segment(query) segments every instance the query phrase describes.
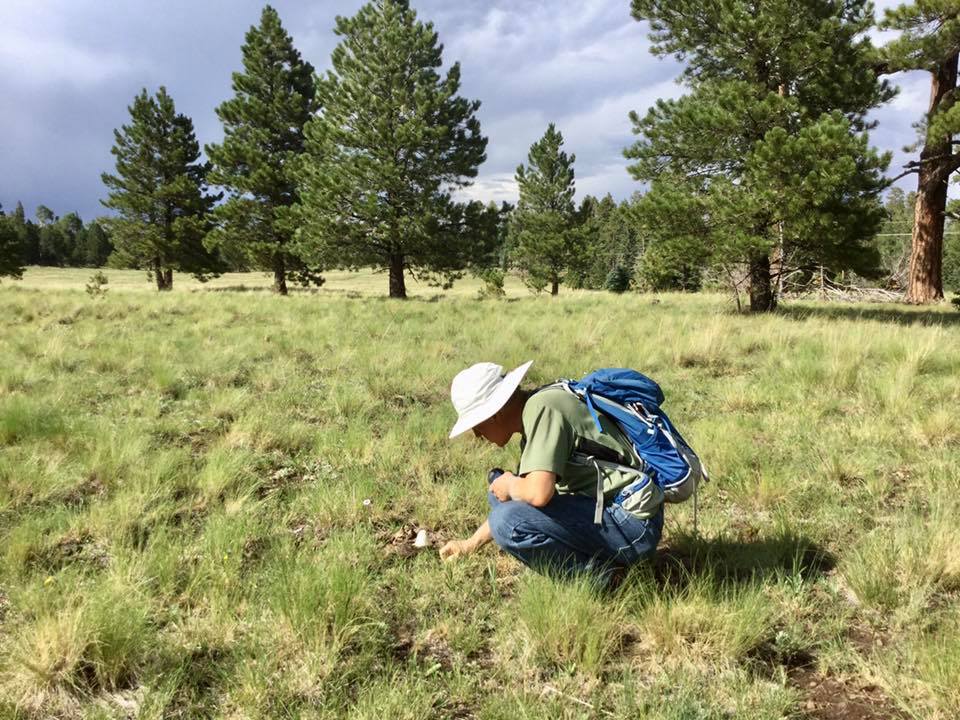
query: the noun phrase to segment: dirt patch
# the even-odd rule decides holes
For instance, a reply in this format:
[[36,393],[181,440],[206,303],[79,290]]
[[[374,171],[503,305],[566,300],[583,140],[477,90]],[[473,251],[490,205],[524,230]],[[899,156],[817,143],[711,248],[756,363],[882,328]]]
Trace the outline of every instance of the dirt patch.
[[314,546],[320,547],[327,538],[331,528],[324,526],[316,525],[303,517],[295,517],[287,525],[287,530],[293,538],[294,544],[299,547],[306,542],[312,542]]
[[89,502],[91,499],[103,497],[106,493],[106,488],[100,477],[96,473],[92,473],[76,486],[66,493],[64,500],[65,504],[76,506],[82,506]]
[[259,499],[263,499],[274,494],[296,490],[306,485],[320,481],[329,481],[337,479],[339,475],[335,467],[330,463],[320,459],[312,459],[307,461],[295,460],[275,452],[266,464],[258,470],[262,479],[256,491]]
[[889,638],[883,633],[875,629],[863,624],[858,624],[850,627],[847,633],[847,638],[852,646],[857,650],[860,655],[865,656],[869,655],[889,642]]
[[50,573],[54,573],[69,565],[80,563],[96,568],[104,568],[109,565],[110,557],[105,546],[99,542],[87,531],[80,531],[67,533],[55,542],[31,553],[29,563]]
[[448,670],[452,669],[454,653],[443,633],[430,629],[423,637],[417,638],[412,628],[404,626],[396,631],[395,642],[391,653],[396,660],[403,661],[411,658],[427,666],[429,670],[438,669]]
[[201,456],[220,437],[228,431],[227,423],[217,422],[207,426],[199,425],[188,430],[160,430],[152,433],[153,442],[156,447],[168,447],[189,448],[192,455]]
[[405,524],[398,530],[392,533],[388,530],[380,531],[377,536],[384,549],[385,555],[406,558],[411,557],[421,552],[431,552],[442,546],[444,539],[439,533],[425,531],[426,537],[426,545],[418,548],[415,544],[421,527],[415,525]]
[[904,466],[895,470],[887,476],[888,482],[880,499],[880,504],[883,508],[894,511],[898,511],[904,509],[910,496],[909,491],[912,479],[912,468]]
[[907,716],[894,707],[878,686],[870,684],[858,684],[852,681],[843,681],[834,677],[821,675],[811,668],[796,668],[789,673],[790,682],[803,693],[806,699],[801,706],[809,717],[819,720],[907,720]]
[[770,668],[784,667],[789,672],[811,669],[816,659],[809,649],[780,644],[773,640],[766,640],[748,652],[747,657]]

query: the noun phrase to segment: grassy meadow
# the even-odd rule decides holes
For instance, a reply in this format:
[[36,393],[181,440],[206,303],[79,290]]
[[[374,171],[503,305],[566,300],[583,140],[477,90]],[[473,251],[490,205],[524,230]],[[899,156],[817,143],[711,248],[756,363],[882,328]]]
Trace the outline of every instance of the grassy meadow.
[[[532,296],[511,280],[507,300],[476,300],[477,282],[465,281],[448,294],[411,283],[410,301],[387,300],[385,275],[333,273],[323,289],[282,298],[249,289],[270,284],[264,275],[229,276],[205,287],[177,275],[172,294],[152,293],[142,274],[107,271],[110,292],[94,299],[82,290],[91,271],[29,269],[23,281],[0,284],[0,718],[476,718],[766,719],[781,718],[956,718],[960,710],[960,313],[950,309],[792,303],[771,317],[736,315],[728,298],[714,295],[624,295],[562,291],[560,297]],[[469,535],[485,515],[486,470],[516,463],[515,443],[502,450],[473,439],[446,440],[454,415],[447,394],[452,375],[475,361],[493,360],[511,367],[532,358],[531,385],[605,366],[635,366],[663,384],[671,416],[704,459],[714,479],[700,495],[699,534],[693,533],[691,505],[669,506],[661,553],[611,594],[534,575],[492,545],[458,562],[441,564],[435,550],[447,539]],[[411,541],[419,528],[427,529],[433,547],[417,553]]]

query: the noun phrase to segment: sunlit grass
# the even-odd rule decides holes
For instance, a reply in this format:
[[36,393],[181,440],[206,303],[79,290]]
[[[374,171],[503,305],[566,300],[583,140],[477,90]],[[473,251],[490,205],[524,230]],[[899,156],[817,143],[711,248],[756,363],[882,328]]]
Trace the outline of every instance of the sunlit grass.
[[[791,674],[800,666],[841,679],[849,688],[878,685],[887,707],[913,708],[917,717],[956,718],[960,579],[956,499],[960,484],[960,324],[955,310],[800,303],[767,318],[736,315],[727,297],[616,295],[561,290],[560,298],[534,297],[510,280],[507,301],[476,301],[477,282],[468,280],[449,294],[411,284],[410,302],[387,300],[385,275],[335,273],[318,293],[215,292],[216,287],[268,286],[266,276],[225,277],[206,287],[178,277],[173,294],[156,295],[141,273],[111,271],[108,295],[92,300],[83,290],[88,271],[32,269],[0,292],[0,716],[35,718],[191,717],[420,718],[772,718],[804,716],[806,691]],[[447,396],[452,375],[473,362],[490,359],[511,367],[533,358],[530,386],[604,366],[633,366],[662,382],[671,416],[702,455],[714,479],[700,496],[699,536],[693,534],[691,506],[668,507],[661,559],[631,573],[617,592],[534,576],[491,548],[451,566],[409,545],[416,528],[428,528],[435,543],[471,532],[485,515],[485,470],[515,464],[516,448],[445,439],[454,416]]]

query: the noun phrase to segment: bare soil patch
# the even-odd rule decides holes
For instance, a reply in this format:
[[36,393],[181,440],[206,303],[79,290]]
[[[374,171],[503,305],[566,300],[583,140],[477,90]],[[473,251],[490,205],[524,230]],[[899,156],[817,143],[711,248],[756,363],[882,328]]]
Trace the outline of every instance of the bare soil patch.
[[806,697],[803,707],[809,717],[819,720],[907,720],[907,716],[895,708],[879,687],[871,684],[859,684],[854,681],[846,681],[830,676],[824,676],[812,668],[800,667],[792,670],[789,674],[790,682],[801,691]]

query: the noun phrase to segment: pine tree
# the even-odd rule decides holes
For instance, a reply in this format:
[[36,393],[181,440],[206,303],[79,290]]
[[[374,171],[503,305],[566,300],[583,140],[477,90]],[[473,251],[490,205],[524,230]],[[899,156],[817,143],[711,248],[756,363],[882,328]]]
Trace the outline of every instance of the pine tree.
[[75,252],[76,264],[85,267],[103,267],[113,250],[113,246],[108,234],[101,224],[95,220],[87,224],[78,236]]
[[19,279],[22,275],[24,269],[23,264],[23,248],[16,228],[15,219],[7,217],[0,205],[0,278],[7,276]]
[[22,251],[23,265],[35,265],[40,263],[39,230],[35,224],[27,219],[22,202],[18,201],[14,213],[11,217],[12,226],[17,234]]
[[631,277],[629,269],[621,265],[617,265],[609,271],[605,279],[604,286],[606,290],[618,294],[625,292],[629,287]]
[[930,105],[920,125],[923,136],[919,160],[908,164],[906,174],[918,173],[918,184],[906,298],[908,302],[920,304],[943,299],[943,272],[944,228],[949,176],[960,168],[960,152],[956,151],[953,137],[960,132],[960,108],[955,103],[960,52],[960,3],[955,0],[920,0],[886,12],[881,28],[901,30],[899,37],[883,48],[884,71],[892,73],[913,70],[927,70],[931,76]]
[[262,12],[260,24],[249,29],[242,48],[243,72],[234,72],[232,87],[236,95],[216,108],[224,127],[224,142],[205,146],[213,166],[208,181],[227,189],[230,197],[213,212],[220,225],[209,237],[209,243],[221,249],[226,256],[243,259],[245,265],[274,272],[274,291],[286,296],[288,278],[305,284],[324,282],[317,270],[303,261],[292,244],[295,227],[288,211],[299,199],[293,169],[304,148],[304,126],[318,109],[312,65],[302,59],[274,9],[268,5]]
[[779,282],[790,270],[818,265],[869,273],[877,259],[865,246],[881,218],[879,195],[888,158],[867,147],[865,113],[893,95],[887,84],[876,79],[874,51],[864,33],[873,21],[868,0],[771,0],[762,4],[745,0],[706,4],[693,0],[632,0],[633,17],[650,21],[654,54],[673,55],[686,62],[683,80],[691,92],[678,100],[660,101],[643,118],[630,114],[639,139],[625,154],[637,162],[629,169],[636,179],[652,183],[638,210],[646,234],[673,247],[664,254],[699,256],[716,265],[746,265],[750,282],[751,310],[762,311],[775,308]]
[[42,227],[53,223],[56,219],[54,212],[46,206],[41,204],[37,206],[35,214],[38,224]]
[[496,226],[495,218],[480,202],[465,206],[451,200],[450,190],[467,185],[485,158],[486,142],[475,114],[481,103],[459,97],[460,66],[455,62],[441,79],[442,49],[432,23],[422,23],[405,0],[374,0],[364,5],[353,18],[337,17],[336,33],[343,39],[332,53],[332,70],[319,83],[322,112],[306,126],[308,154],[300,171],[302,244],[322,264],[332,267],[354,268],[370,266],[389,270],[389,297],[406,297],[405,272],[436,282],[451,283],[476,254],[484,254],[480,245],[496,242],[483,229]]
[[117,262],[147,269],[156,281],[158,290],[172,290],[173,270],[189,272],[202,281],[220,272],[221,264],[202,244],[208,228],[208,213],[220,196],[208,194],[205,180],[209,165],[199,162],[200,153],[191,118],[176,112],[173,100],[162,86],[154,97],[149,97],[145,88],[129,107],[132,123],[114,131],[115,144],[111,151],[116,158],[116,175],[103,173],[101,177],[111,193],[101,203],[119,214],[107,222],[116,248]]
[[562,151],[563,136],[551,122],[542,138],[531,145],[526,166],[519,165],[515,175],[519,188],[519,201],[512,218],[511,231],[514,263],[519,267],[528,285],[537,290],[543,290],[549,283],[553,297],[559,293],[559,286],[576,261],[584,239],[581,224],[577,222],[574,204],[575,185],[574,156]]
[[640,240],[629,202],[625,201],[618,205],[609,193],[598,201],[590,195],[585,197],[577,211],[577,219],[583,237],[580,255],[574,269],[576,286],[592,289],[605,289],[611,272],[620,269],[625,270],[629,278],[640,249]]

